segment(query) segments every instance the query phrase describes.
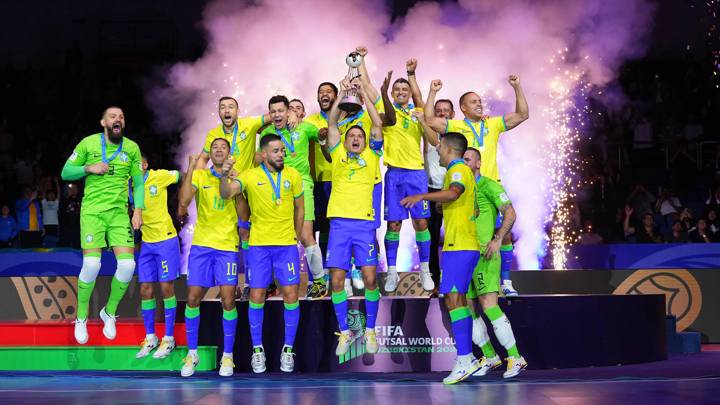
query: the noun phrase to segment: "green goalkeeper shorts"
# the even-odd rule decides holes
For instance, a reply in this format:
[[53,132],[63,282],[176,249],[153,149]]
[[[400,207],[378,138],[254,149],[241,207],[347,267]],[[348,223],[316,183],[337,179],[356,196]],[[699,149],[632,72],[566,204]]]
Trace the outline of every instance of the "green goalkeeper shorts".
[[481,257],[474,270],[470,287],[467,295],[468,299],[474,299],[482,295],[490,293],[498,293],[500,290],[500,277],[501,259],[499,254],[495,255],[492,259],[486,260],[483,255],[484,253],[484,248],[481,253]]
[[134,247],[135,243],[133,231],[127,209],[124,207],[120,208],[115,208],[105,211],[97,213],[83,213],[81,210],[80,223],[80,227],[81,245],[82,249],[92,249],[109,247]]
[[314,191],[314,183],[310,180],[303,178],[303,187],[304,209],[304,221],[315,221]]

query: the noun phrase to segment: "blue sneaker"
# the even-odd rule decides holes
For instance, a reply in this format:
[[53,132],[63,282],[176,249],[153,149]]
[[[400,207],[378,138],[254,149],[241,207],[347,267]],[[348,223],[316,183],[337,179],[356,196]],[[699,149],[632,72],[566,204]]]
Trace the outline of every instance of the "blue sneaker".
[[513,288],[511,280],[503,280],[503,282],[501,286],[501,290],[504,296],[511,297],[518,296],[518,292],[517,290]]

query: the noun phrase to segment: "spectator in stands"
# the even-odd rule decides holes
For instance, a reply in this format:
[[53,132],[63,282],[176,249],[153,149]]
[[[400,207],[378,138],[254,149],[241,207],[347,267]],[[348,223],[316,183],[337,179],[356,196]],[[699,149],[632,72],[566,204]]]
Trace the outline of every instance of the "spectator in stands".
[[681,204],[680,200],[670,188],[662,191],[656,203],[656,212],[658,212],[662,215],[665,226],[670,227],[679,217],[679,213],[681,209]]
[[59,183],[56,175],[54,178],[54,188],[48,189],[44,197],[41,202],[42,208],[43,225],[45,230],[46,246],[52,247],[57,243],[59,219],[58,220],[59,202],[59,197],[56,192],[59,191]]
[[74,183],[68,183],[65,197],[61,199],[59,212],[60,216],[60,239],[59,244],[60,246],[80,248],[80,230],[79,226],[81,202],[78,185]]
[[720,187],[719,187],[714,190],[714,192],[710,189],[710,194],[708,198],[705,203],[705,204],[709,209],[711,208],[716,210],[720,208]]
[[695,225],[693,213],[691,209],[687,208],[683,208],[680,213],[679,219],[683,226],[683,230],[687,232],[693,229]]
[[23,198],[16,200],[15,211],[18,221],[20,248],[40,247],[42,243],[42,237],[44,233],[42,222],[41,207],[40,203],[37,198],[38,194],[36,190],[29,187],[24,187],[23,192]]
[[633,213],[633,217],[631,218],[634,222],[638,222],[641,220],[640,215],[650,212],[653,212],[655,197],[647,190],[643,184],[637,183],[625,202],[629,203],[632,208],[631,213]]
[[684,229],[682,222],[676,220],[673,224],[670,233],[666,237],[666,243],[685,243],[689,242],[688,234]]
[[0,248],[5,248],[12,247],[14,241],[17,235],[17,223],[10,213],[10,209],[7,205],[3,205],[0,212]]
[[695,229],[689,232],[689,236],[690,242],[695,243],[709,243],[716,242],[710,237],[713,236],[709,234],[706,220],[704,218],[700,218],[697,222]]
[[648,212],[642,216],[641,225],[636,228],[631,226],[629,219],[633,212],[633,208],[626,205],[626,217],[624,225],[626,235],[634,235],[635,243],[663,243],[663,238],[656,227],[652,213]]
[[594,232],[592,220],[584,220],[584,226],[582,231],[578,238],[578,243],[581,245],[598,245],[603,243],[603,238],[598,234]]
[[720,239],[720,221],[718,221],[717,211],[714,209],[709,209],[705,217],[707,223],[708,231],[710,235],[711,240],[716,241]]

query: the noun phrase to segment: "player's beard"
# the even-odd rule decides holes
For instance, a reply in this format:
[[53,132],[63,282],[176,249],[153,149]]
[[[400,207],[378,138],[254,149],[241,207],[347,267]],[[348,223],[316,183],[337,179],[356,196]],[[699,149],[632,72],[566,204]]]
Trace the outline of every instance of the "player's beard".
[[278,163],[277,163],[273,161],[268,161],[268,164],[275,169],[275,171],[279,172],[283,170],[284,168],[284,163],[285,162],[281,161]]
[[113,143],[117,144],[123,139],[124,133],[124,129],[120,124],[119,129],[116,134],[116,132],[112,129],[117,126],[115,125],[108,127],[105,128],[109,140]]

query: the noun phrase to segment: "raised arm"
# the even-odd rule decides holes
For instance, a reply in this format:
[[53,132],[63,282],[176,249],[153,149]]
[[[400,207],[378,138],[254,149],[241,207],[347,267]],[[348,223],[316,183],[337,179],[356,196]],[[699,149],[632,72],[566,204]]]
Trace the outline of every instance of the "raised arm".
[[234,160],[231,156],[224,162],[221,171],[220,192],[222,199],[229,199],[238,195],[241,193],[242,189],[240,182],[232,180],[232,182],[229,176],[233,170]]
[[416,58],[410,58],[406,63],[406,67],[407,71],[408,81],[410,85],[411,93],[415,107],[420,109],[424,108],[424,100],[423,102],[421,91],[417,82],[416,76],[415,74],[418,62]]
[[439,138],[438,133],[431,128],[427,123],[424,112],[422,111],[415,110],[412,114],[418,121],[421,125],[423,129],[423,137],[425,141],[429,144],[436,147],[439,142]]
[[[372,121],[371,138],[376,141],[383,141],[383,136],[382,131],[383,121],[374,104],[369,98],[369,94],[367,94],[367,91],[361,83],[360,90],[362,93],[365,104],[366,109]],[[384,89],[390,81],[392,76],[392,71],[389,71],[383,83]]]
[[192,182],[193,173],[198,164],[199,155],[189,155],[189,162],[187,170],[183,178],[179,192],[179,210],[182,216],[186,211],[194,196],[195,191]]
[[425,104],[426,108],[424,110],[425,119],[426,125],[434,131],[443,134],[446,132],[447,124],[447,119],[440,117],[436,117],[434,108],[436,95],[442,87],[442,81],[436,79],[431,82],[428,98]]
[[336,147],[341,142],[341,134],[338,125],[338,121],[340,113],[339,106],[340,101],[347,93],[349,87],[349,83],[347,77],[341,81],[339,93],[332,106],[328,118],[328,131],[326,144],[322,149],[328,149]]
[[379,96],[378,91],[374,87],[371,82],[368,71],[366,67],[365,60],[368,51],[367,47],[363,46],[358,46],[355,51],[360,54],[362,62],[358,69],[360,74],[360,79],[365,87],[368,94],[372,102],[376,101]]
[[529,118],[529,107],[523,91],[521,87],[519,77],[515,75],[510,75],[508,81],[515,91],[516,103],[515,112],[505,114],[504,118],[507,130],[513,129]]

